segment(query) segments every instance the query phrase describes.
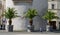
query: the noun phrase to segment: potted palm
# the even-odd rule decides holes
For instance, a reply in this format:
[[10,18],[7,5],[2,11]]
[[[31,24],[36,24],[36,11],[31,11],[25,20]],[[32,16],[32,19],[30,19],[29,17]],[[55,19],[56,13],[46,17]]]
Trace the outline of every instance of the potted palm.
[[4,16],[8,19],[9,25],[8,26],[8,30],[9,32],[13,32],[13,30],[12,19],[13,18],[17,17],[17,14],[15,9],[13,8],[8,8],[5,13]]
[[[48,27],[52,27],[50,25],[51,20],[54,19],[58,19],[59,17],[55,15],[57,14],[51,11],[47,11],[45,15],[43,16],[43,20],[44,19],[48,20]],[[46,30],[49,31],[49,29]]]
[[32,32],[34,30],[33,19],[36,15],[37,17],[37,13],[36,9],[27,9],[29,10],[25,13],[25,17],[28,18],[29,18],[30,28],[30,32]]

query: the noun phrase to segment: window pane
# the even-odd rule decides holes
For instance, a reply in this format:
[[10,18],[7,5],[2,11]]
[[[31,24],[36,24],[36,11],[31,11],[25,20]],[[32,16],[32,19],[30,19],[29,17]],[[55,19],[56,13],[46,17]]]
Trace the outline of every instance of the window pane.
[[52,9],[54,9],[54,4],[52,4]]

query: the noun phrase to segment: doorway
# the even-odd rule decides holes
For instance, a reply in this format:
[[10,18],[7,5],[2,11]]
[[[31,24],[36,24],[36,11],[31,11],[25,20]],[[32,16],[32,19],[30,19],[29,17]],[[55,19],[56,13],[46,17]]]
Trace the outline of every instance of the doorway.
[[51,21],[50,24],[51,27],[52,25],[53,30],[56,30],[56,21]]
[[59,31],[60,29],[60,21],[59,23]]

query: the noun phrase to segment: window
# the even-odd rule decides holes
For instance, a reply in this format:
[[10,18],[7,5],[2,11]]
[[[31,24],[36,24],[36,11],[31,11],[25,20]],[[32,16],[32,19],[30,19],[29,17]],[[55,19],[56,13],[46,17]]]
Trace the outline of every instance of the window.
[[54,9],[54,4],[52,4],[52,9]]
[[51,0],[53,1],[55,0]]
[[19,3],[28,4],[32,4],[32,1],[34,0],[13,0],[14,4],[21,4]]
[[21,2],[30,3],[34,0],[12,0],[15,2]]

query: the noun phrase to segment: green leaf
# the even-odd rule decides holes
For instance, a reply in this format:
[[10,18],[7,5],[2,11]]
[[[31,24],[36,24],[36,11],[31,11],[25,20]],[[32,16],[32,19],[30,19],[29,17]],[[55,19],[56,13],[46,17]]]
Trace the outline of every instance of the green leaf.
[[51,11],[47,11],[46,14],[41,18],[51,21],[53,19],[58,19],[60,17],[56,16],[55,17],[55,13]]
[[32,19],[33,18],[36,16],[37,16],[37,12],[36,9],[27,9],[29,10],[25,13],[25,17],[28,18]]
[[15,9],[13,8],[8,8],[5,12],[5,14],[4,14],[6,18],[11,19],[17,17],[17,14]]

